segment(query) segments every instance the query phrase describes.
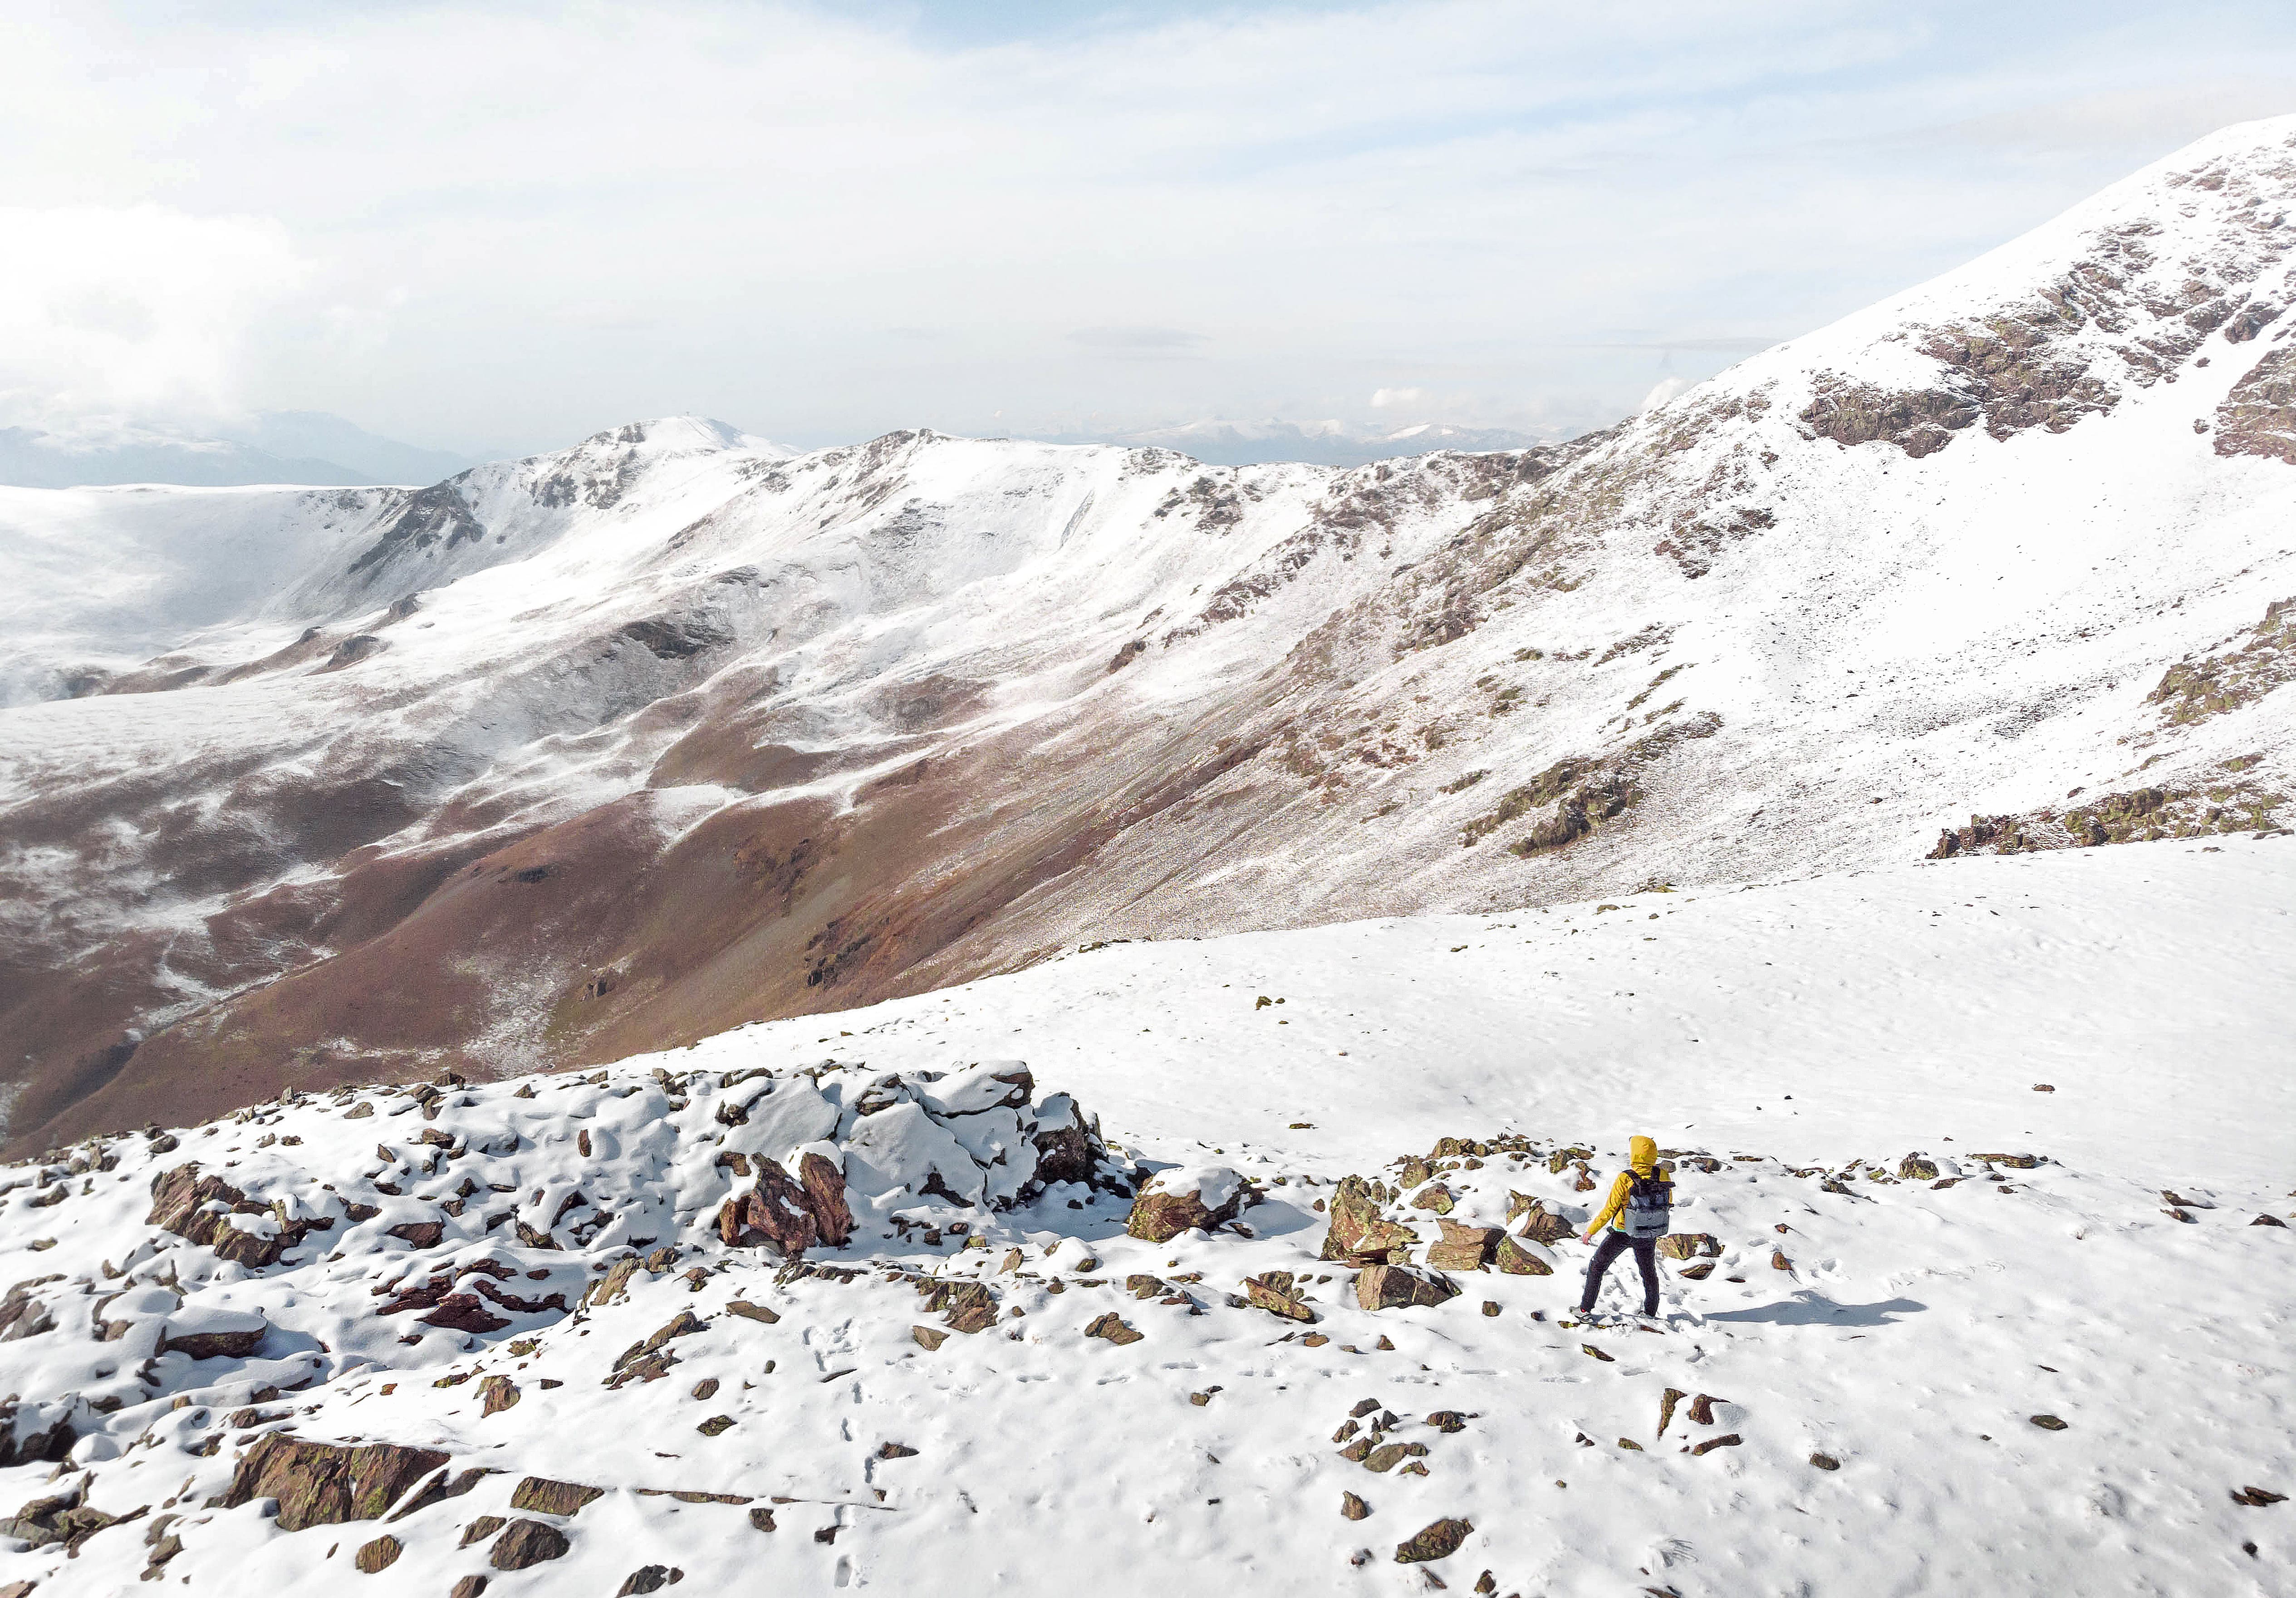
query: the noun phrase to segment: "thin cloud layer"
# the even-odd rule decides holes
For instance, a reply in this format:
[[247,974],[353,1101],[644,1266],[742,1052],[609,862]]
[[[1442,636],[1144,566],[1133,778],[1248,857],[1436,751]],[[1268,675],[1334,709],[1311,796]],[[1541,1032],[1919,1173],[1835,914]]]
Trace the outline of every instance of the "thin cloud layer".
[[[801,5],[242,8],[189,14],[97,4],[18,22],[0,69],[0,134],[13,153],[4,288],[12,288],[5,403],[15,409],[326,409],[422,442],[550,444],[630,414],[699,409],[801,443],[914,425],[995,432],[1143,425],[1199,415],[1344,414],[1371,392],[1418,390],[1449,420],[1584,427],[1633,410],[1656,381],[1693,378],[1983,250],[2223,119],[2296,105],[2296,52],[2272,6],[2202,3],[2169,29],[2137,5],[1653,4],[1628,9],[1447,0],[1441,4],[1166,11],[1070,9],[1033,31],[936,4],[898,14]],[[126,266],[95,273],[113,295],[75,299],[53,288],[88,253],[191,266],[165,292]]]

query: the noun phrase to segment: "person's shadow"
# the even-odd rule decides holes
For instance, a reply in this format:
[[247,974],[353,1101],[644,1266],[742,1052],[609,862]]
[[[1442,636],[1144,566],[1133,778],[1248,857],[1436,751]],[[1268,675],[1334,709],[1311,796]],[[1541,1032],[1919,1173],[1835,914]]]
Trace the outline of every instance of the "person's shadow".
[[1743,1309],[1706,1313],[1702,1318],[1708,1322],[1848,1326],[1877,1326],[1895,1323],[1898,1316],[1927,1309],[1925,1304],[1902,1298],[1860,1305],[1839,1304],[1806,1289],[1786,1302]]

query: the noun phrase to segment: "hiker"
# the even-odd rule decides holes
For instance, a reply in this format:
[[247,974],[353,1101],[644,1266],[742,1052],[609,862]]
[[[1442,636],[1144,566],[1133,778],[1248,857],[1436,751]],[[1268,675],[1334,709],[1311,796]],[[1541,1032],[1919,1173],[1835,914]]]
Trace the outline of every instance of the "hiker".
[[1650,1137],[1636,1135],[1629,1141],[1630,1168],[1616,1176],[1604,1207],[1587,1229],[1586,1241],[1592,1243],[1596,1233],[1609,1226],[1589,1266],[1578,1310],[1581,1317],[1592,1313],[1606,1273],[1620,1252],[1632,1248],[1644,1287],[1644,1316],[1656,1317],[1659,1307],[1659,1281],[1655,1256],[1656,1242],[1669,1229],[1673,1192],[1670,1176],[1658,1168],[1656,1145]]

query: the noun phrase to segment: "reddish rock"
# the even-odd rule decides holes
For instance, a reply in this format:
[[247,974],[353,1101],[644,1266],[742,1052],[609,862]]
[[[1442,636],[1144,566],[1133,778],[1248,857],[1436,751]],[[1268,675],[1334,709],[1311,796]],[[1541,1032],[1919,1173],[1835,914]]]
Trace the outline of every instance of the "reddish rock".
[[507,1375],[493,1374],[483,1379],[480,1389],[482,1404],[482,1418],[512,1407],[518,1404],[521,1396],[519,1389]]
[[306,1221],[283,1224],[267,1237],[233,1225],[226,1217],[229,1214],[259,1215],[282,1219],[272,1207],[249,1201],[242,1192],[213,1175],[201,1176],[195,1161],[155,1176],[151,1187],[154,1201],[146,1223],[212,1250],[221,1257],[255,1270],[273,1265],[289,1249],[299,1243],[310,1230],[326,1230],[333,1223]]
[[437,1246],[443,1237],[444,1223],[437,1221],[403,1223],[387,1229],[387,1234],[402,1240],[417,1249],[430,1249]]
[[800,1158],[799,1174],[807,1208],[813,1217],[818,1238],[826,1247],[843,1247],[849,1240],[854,1224],[845,1196],[845,1176],[840,1165],[818,1153],[808,1152]]
[[1313,1323],[1317,1317],[1308,1307],[1269,1282],[1262,1279],[1246,1278],[1243,1282],[1248,1304],[1284,1318],[1300,1322]]
[[1086,1326],[1084,1335],[1103,1339],[1119,1346],[1141,1340],[1144,1335],[1132,1328],[1112,1311],[1098,1317]]
[[[775,1247],[786,1258],[797,1258],[819,1238],[819,1228],[805,1188],[792,1179],[776,1161],[761,1158],[755,1162],[758,1173],[754,1186],[721,1205],[718,1218],[719,1235],[726,1245],[738,1247]],[[841,1178],[839,1205],[842,1208]],[[845,1221],[849,1232],[849,1213]]]
[[481,1334],[502,1329],[512,1324],[511,1321],[488,1311],[476,1294],[456,1292],[447,1295],[431,1312],[417,1318],[422,1324]]

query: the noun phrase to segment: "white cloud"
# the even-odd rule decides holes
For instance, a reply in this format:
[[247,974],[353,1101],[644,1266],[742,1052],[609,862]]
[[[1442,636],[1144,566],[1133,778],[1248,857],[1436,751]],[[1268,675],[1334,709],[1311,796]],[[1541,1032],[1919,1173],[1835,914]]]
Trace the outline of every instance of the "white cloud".
[[250,334],[307,283],[310,271],[277,221],[240,217],[197,217],[157,205],[0,208],[0,419],[45,425],[104,414],[215,415],[235,409]]
[[1646,413],[1660,407],[1693,386],[1689,380],[1677,376],[1664,379],[1650,389],[1637,408],[1639,412]]
[[[962,19],[923,36],[897,9],[666,0],[648,4],[151,8],[95,0],[15,17],[0,64],[0,129],[12,201],[45,214],[159,215],[218,229],[251,252],[245,273],[212,268],[214,240],[193,241],[183,296],[142,277],[3,324],[12,389],[343,411],[399,435],[551,444],[630,414],[701,409],[802,443],[918,423],[961,430],[1008,416],[1344,414],[1371,389],[1477,397],[1480,415],[1587,425],[1625,413],[1659,375],[1659,336],[1694,327],[1794,334],[1998,243],[2134,166],[2128,142],[2200,113],[2180,85],[2296,80],[2296,46],[2267,0],[2194,0],[2176,29],[2130,0],[1884,6],[1874,0],[1663,1],[1601,9],[1535,0],[1428,0],[1171,13],[1127,5],[1039,36],[964,44]],[[2003,154],[2035,107],[2086,97],[2042,158]],[[1684,373],[1704,376],[1735,350],[1671,346]],[[30,274],[9,234],[0,284]]]
[[1430,397],[1429,391],[1422,388],[1410,387],[1406,388],[1380,388],[1372,394],[1369,402],[1372,407],[1378,409],[1395,407],[1414,407],[1424,405]]

